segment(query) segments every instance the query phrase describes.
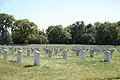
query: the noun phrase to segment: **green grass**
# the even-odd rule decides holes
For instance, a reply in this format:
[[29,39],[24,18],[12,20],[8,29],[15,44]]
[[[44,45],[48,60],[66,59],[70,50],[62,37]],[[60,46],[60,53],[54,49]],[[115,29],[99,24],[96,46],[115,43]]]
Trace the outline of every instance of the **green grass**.
[[31,56],[27,57],[25,53],[23,56],[24,63],[20,63],[16,62],[17,54],[9,54],[8,60],[3,60],[3,56],[1,54],[0,57],[0,80],[119,80],[120,78],[120,53],[116,51],[115,53],[114,51],[112,62],[103,62],[104,56],[105,55],[101,54],[92,58],[89,57],[89,55],[88,53],[85,61],[80,60],[80,58],[74,54],[71,54],[74,52],[70,51],[69,52],[68,59],[63,61],[61,53],[52,57],[53,58],[48,58],[48,56],[41,48],[40,62],[40,66],[33,66],[33,57]]

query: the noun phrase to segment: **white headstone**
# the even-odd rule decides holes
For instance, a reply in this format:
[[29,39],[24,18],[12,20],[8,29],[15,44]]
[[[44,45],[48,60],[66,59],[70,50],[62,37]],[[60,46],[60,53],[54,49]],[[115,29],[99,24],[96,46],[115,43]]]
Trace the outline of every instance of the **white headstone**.
[[27,56],[30,56],[30,49],[28,49],[27,52]]
[[90,50],[90,57],[94,57],[94,50]]
[[109,51],[105,51],[104,54],[104,60],[105,62],[109,62],[112,61],[112,53]]
[[52,50],[52,55],[56,54],[55,53],[54,47]]
[[22,54],[22,50],[19,50],[18,52],[17,61],[19,62],[23,62]]
[[0,48],[0,55],[2,52],[2,48]]
[[99,52],[101,51],[97,50],[95,51],[96,55],[99,55],[101,53]]
[[58,48],[54,48],[54,52],[56,56],[58,52]]
[[40,51],[40,48],[36,48],[37,51]]
[[76,50],[76,56],[80,56],[80,49],[76,49],[75,52]]
[[32,53],[34,53],[34,49],[32,47],[31,49]]
[[4,51],[4,60],[7,60],[8,58],[8,50],[6,48]]
[[15,51],[15,49],[14,48],[11,49],[12,53],[13,55]]
[[52,57],[52,51],[50,49],[48,52],[48,57]]
[[34,57],[37,49],[35,48],[33,49],[32,50],[33,57]]
[[44,50],[46,53],[47,54],[49,50],[49,49],[45,47]]
[[36,66],[40,65],[40,52],[36,50],[35,52],[34,59],[34,65]]
[[81,50],[80,57],[80,59],[85,60],[86,56],[86,54],[85,50]]
[[67,59],[67,51],[65,51],[67,50],[63,51],[63,59]]

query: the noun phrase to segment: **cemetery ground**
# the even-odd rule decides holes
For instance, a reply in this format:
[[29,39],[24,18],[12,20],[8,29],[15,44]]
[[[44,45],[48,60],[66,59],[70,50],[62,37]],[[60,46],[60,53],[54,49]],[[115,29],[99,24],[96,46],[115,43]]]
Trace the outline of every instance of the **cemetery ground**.
[[114,51],[112,57],[112,61],[110,62],[104,62],[104,54],[95,55],[94,57],[90,57],[88,51],[86,57],[86,59],[85,60],[81,60],[79,56],[76,56],[72,50],[69,50],[68,53],[68,57],[65,61],[63,58],[61,53],[57,54],[58,55],[53,55],[51,58],[44,52],[43,47],[40,47],[40,66],[34,66],[34,60],[32,54],[29,55],[31,56],[26,56],[26,54],[27,53],[23,52],[23,62],[16,62],[17,57],[17,53],[12,54],[10,51],[8,55],[8,60],[4,60],[3,56],[4,55],[0,54],[0,80],[119,80],[120,78],[120,52],[118,51]]

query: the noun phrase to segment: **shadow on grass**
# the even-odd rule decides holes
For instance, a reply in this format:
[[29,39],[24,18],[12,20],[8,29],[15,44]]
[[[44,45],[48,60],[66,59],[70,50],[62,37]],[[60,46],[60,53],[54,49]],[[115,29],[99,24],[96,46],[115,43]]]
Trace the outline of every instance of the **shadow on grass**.
[[61,57],[57,57],[59,58],[54,58],[57,59],[64,59]]
[[17,63],[17,61],[10,60],[9,62],[13,63]]
[[108,80],[119,79],[120,80],[120,77],[113,77],[111,78],[106,78],[102,79],[98,78],[92,78],[86,80]]
[[111,80],[116,79],[120,79],[120,77],[114,77],[112,78],[105,78],[103,79]]
[[34,67],[34,65],[25,65],[24,68]]
[[108,61],[102,61],[102,60],[99,62],[104,62],[104,63]]

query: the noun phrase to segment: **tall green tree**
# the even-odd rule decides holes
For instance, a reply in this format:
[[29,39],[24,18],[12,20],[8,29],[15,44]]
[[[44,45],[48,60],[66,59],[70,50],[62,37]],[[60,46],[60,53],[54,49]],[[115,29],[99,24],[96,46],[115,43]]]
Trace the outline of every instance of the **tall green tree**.
[[77,44],[84,44],[95,43],[94,33],[95,31],[93,30],[95,30],[93,25],[91,24],[85,25],[83,21],[78,21],[69,26],[69,28],[71,31],[72,39],[72,43]]
[[12,38],[10,34],[6,29],[3,34],[3,37],[1,41],[0,40],[0,44],[4,44],[2,45],[7,44],[12,44],[13,42],[12,43]]
[[95,23],[96,29],[96,44],[115,44],[117,39],[118,32],[117,28],[116,23],[105,22],[103,23]]
[[[9,31],[13,26],[14,20],[15,22],[14,16],[4,13],[1,13],[0,16],[0,39],[1,37],[0,42],[1,43],[7,44],[12,41],[11,40],[12,39],[6,39],[9,37],[10,38],[10,34],[8,33],[11,31]],[[5,36],[9,36],[7,37]],[[5,41],[7,40],[7,42]],[[6,34],[7,34],[8,35],[6,35]],[[9,41],[9,40],[10,40],[10,41]]]
[[37,25],[33,22],[31,22],[27,19],[22,19],[24,20],[16,20],[14,24],[14,27],[12,29],[12,36],[15,43],[28,43],[28,40],[31,38],[36,38],[34,37],[38,34],[36,34],[37,29]]
[[82,43],[84,42],[82,39],[82,34],[84,33],[85,29],[85,25],[83,21],[79,22],[81,21],[78,21],[69,26],[69,28],[71,31],[72,39],[72,43],[76,44],[79,43],[77,44]]
[[30,38],[29,40],[29,44],[47,44],[48,43],[48,39],[46,33],[45,32],[38,29],[36,32],[35,38]]
[[95,44],[95,29],[94,25],[90,24],[89,24],[85,26],[85,31],[82,36],[83,40],[86,41],[87,44]]
[[63,43],[66,44],[70,44],[72,39],[71,35],[72,37],[71,33],[70,35],[71,31],[68,27],[65,27],[63,30],[62,36],[63,40]]
[[57,25],[55,26],[49,26],[47,30],[46,31],[48,37],[49,43],[60,44],[69,43],[69,41],[71,38],[71,34],[70,34],[68,29],[66,28],[65,30],[62,25]]

